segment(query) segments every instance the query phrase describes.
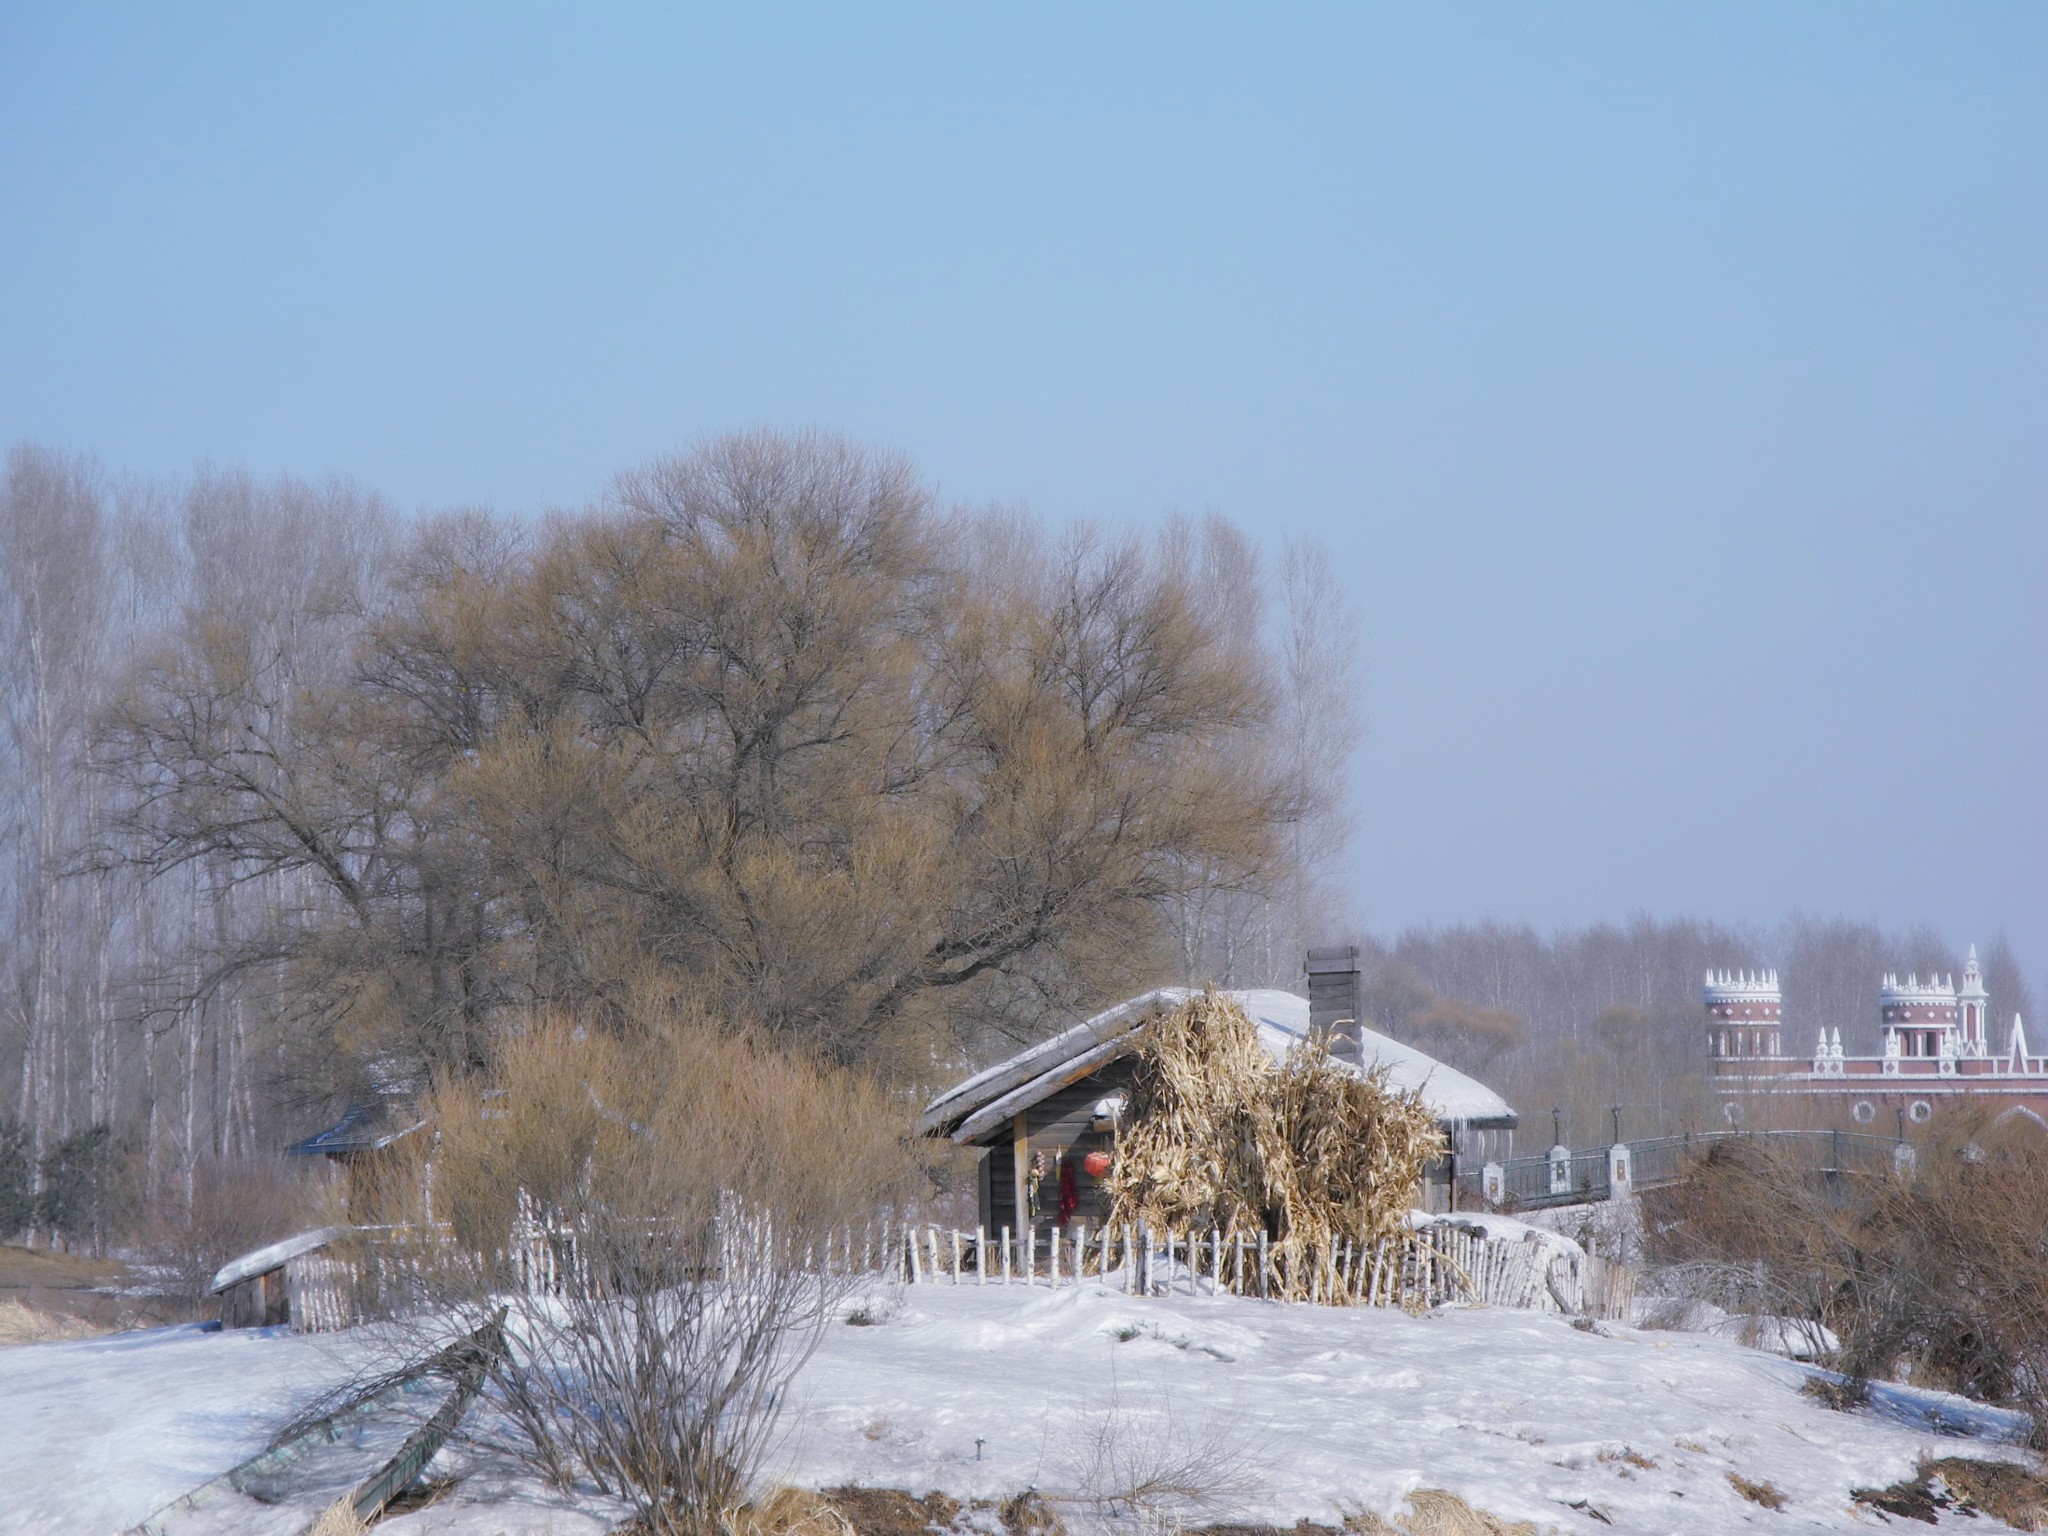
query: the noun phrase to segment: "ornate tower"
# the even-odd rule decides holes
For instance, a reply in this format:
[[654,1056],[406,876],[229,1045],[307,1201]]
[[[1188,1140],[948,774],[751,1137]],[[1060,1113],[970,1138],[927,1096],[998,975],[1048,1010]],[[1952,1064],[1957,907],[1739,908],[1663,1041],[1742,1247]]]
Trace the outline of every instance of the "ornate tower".
[[1962,980],[1956,995],[1963,1054],[1971,1056],[1984,1056],[1989,1054],[1988,994],[1983,985],[1980,965],[1975,947],[1970,945]]
[[1955,1059],[1961,1053],[1958,1029],[1958,1001],[1953,979],[1931,974],[1924,982],[1914,973],[1902,980],[1894,973],[1885,974],[1879,996],[1886,1057]]
[[1780,1057],[1781,994],[1776,970],[1756,971],[1707,971],[1704,998],[1707,1016],[1709,1054],[1716,1059],[1770,1059]]

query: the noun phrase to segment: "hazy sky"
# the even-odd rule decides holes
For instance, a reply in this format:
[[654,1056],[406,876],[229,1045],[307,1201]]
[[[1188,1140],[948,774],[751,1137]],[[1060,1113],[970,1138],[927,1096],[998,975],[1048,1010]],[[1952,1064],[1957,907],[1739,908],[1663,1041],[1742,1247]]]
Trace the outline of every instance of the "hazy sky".
[[1356,904],[1373,928],[1494,915],[1553,925],[1644,910],[1762,921],[1795,909],[1936,926],[1957,944],[2007,930],[2038,976],[2048,958],[2048,5],[1240,6],[598,6],[98,7],[0,7],[0,438],[33,437],[145,475],[179,476],[200,460],[359,479],[407,507],[580,504],[620,468],[726,427],[817,424],[910,452],[951,498],[1016,502],[1057,520],[1222,511],[1270,541],[1304,532],[1331,544],[1363,614],[1368,741],[1358,762]]

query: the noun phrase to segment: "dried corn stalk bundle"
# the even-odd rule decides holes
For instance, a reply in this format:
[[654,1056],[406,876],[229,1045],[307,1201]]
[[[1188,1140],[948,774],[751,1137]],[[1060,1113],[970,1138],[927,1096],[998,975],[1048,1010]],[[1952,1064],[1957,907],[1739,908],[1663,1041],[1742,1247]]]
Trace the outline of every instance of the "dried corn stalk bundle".
[[1389,1091],[1381,1073],[1362,1077],[1334,1063],[1321,1042],[1303,1042],[1277,1068],[1259,1041],[1257,1027],[1238,1005],[1210,990],[1148,1025],[1137,1048],[1137,1068],[1109,1182],[1114,1221],[1168,1232],[1220,1230],[1227,1239],[1264,1232],[1275,1241],[1276,1283],[1289,1296],[1309,1294],[1317,1268],[1331,1263],[1344,1241],[1367,1245],[1400,1229],[1425,1163],[1442,1149],[1434,1118],[1415,1094]]

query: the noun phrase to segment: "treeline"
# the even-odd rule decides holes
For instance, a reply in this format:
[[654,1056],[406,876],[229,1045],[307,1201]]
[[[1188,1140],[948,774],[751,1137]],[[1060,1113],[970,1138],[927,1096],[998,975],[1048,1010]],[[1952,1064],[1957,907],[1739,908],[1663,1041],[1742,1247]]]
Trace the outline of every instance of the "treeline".
[[[1588,1146],[1610,1139],[1619,1108],[1623,1135],[1634,1137],[1710,1128],[1717,1110],[1708,1079],[1701,986],[1708,969],[1777,969],[1783,993],[1783,1047],[1793,1056],[1812,1052],[1820,1028],[1838,1029],[1850,1054],[1875,1054],[1881,1047],[1876,993],[1884,972],[1960,974],[1964,958],[1929,929],[1890,934],[1869,924],[1795,917],[1768,928],[1731,927],[1702,920],[1636,918],[1622,926],[1603,924],[1545,935],[1526,925],[1494,922],[1408,930],[1391,940],[1361,939],[1367,1023],[1486,1079],[1522,1111],[1527,1152],[1548,1144],[1554,1107],[1570,1144]],[[2031,991],[2009,943],[1996,935],[1978,948],[1991,1001],[1994,1046],[2004,1046],[2014,1012],[2033,1018]]]
[[1291,548],[1274,567],[1220,519],[1121,538],[940,506],[906,463],[828,437],[735,436],[622,475],[598,506],[536,522],[475,511],[409,520],[357,488],[206,472],[177,487],[113,483],[87,463],[27,445],[11,452],[0,502],[0,861],[0,1062],[30,1186],[92,1127],[109,1127],[147,1201],[192,1188],[200,1165],[274,1150],[350,1100],[480,1071],[506,1028],[544,1006],[605,1024],[656,996],[805,1055],[917,1085],[1133,987],[1172,978],[1290,979],[1342,833],[1343,766],[1353,741],[1344,605],[1316,552]]

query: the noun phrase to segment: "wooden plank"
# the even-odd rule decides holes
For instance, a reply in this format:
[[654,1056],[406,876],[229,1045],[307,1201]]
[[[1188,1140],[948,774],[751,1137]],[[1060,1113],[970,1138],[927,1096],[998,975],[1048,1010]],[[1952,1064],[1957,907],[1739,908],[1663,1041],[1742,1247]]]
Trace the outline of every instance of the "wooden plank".
[[1029,1204],[1029,1182],[1031,1177],[1029,1143],[1029,1124],[1027,1114],[1021,1111],[1013,1116],[1011,1123],[1013,1198],[1013,1214],[1016,1225],[1021,1230],[1029,1230],[1032,1226]]

